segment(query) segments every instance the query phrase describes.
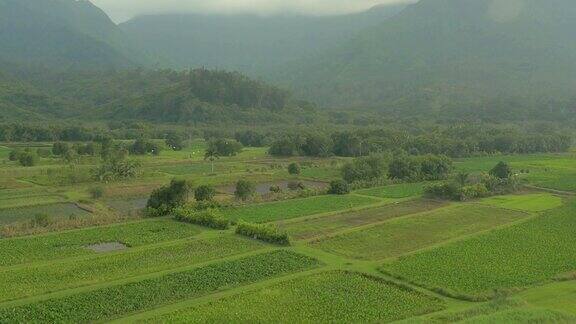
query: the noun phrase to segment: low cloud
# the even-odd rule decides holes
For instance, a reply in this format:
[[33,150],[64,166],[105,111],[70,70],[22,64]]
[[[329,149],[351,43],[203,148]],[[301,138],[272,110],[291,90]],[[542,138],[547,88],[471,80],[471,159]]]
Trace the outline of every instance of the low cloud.
[[91,0],[94,4],[106,11],[115,21],[120,22],[139,15],[159,13],[192,13],[223,14],[250,13],[265,15],[270,15],[282,13],[294,13],[314,15],[326,15],[341,14],[362,11],[379,4],[390,4],[414,2],[417,0]]

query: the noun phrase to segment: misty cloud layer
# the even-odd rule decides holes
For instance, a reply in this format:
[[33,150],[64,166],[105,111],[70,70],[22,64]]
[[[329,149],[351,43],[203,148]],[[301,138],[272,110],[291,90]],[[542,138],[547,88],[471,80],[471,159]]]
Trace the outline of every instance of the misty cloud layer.
[[173,13],[177,12],[184,13],[190,12],[197,13],[218,13],[222,14],[251,13],[266,15],[282,13],[297,13],[315,15],[326,15],[339,14],[362,11],[379,4],[389,4],[413,2],[417,0],[92,0],[93,3],[107,12],[117,23],[138,15],[158,13]]

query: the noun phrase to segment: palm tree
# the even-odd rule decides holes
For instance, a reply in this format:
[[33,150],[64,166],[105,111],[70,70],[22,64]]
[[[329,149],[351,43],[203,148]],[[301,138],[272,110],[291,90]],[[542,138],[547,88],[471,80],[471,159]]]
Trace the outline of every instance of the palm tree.
[[469,177],[469,174],[467,173],[461,172],[456,175],[456,179],[457,181],[462,187],[466,185]]
[[208,147],[205,153],[204,160],[210,160],[211,162],[211,173],[214,173],[214,162],[215,160],[220,158],[219,152],[214,148],[212,147]]

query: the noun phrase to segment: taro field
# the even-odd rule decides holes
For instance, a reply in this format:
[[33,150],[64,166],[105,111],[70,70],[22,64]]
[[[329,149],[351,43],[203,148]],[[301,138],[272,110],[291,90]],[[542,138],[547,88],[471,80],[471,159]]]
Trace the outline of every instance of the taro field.
[[[435,200],[424,194],[428,182],[398,183],[353,191],[344,195],[326,194],[327,182],[340,177],[338,169],[347,159],[276,159],[267,155],[265,149],[248,149],[233,157],[224,157],[214,162],[204,161],[205,142],[198,140],[182,151],[140,158],[144,171],[139,179],[117,183],[96,184],[79,177],[77,182],[65,182],[88,169],[91,161],[77,171],[67,167],[64,174],[56,159],[42,159],[37,167],[25,169],[7,161],[0,168],[0,225],[7,236],[0,238],[0,323],[90,323],[95,322],[142,323],[576,323],[576,197],[576,160],[570,155],[496,156],[456,160],[455,170],[473,175],[488,172],[497,161],[508,161],[520,178],[523,191],[461,202]],[[173,216],[142,217],[149,193],[174,178],[188,180],[196,186],[209,183],[217,189],[216,200],[226,205],[217,214],[230,224],[223,230],[177,221]],[[253,222],[255,228],[274,228],[288,236],[289,244],[275,245],[256,235],[236,235],[236,223]],[[234,184],[243,178],[253,181],[259,197],[242,203],[225,204],[234,198]],[[300,175],[289,174],[285,167],[295,160],[303,165]],[[301,195],[287,188],[292,181],[309,186]],[[267,201],[268,188],[277,185],[283,192]],[[6,159],[10,148],[0,145],[0,159]],[[43,229],[29,228],[33,222],[46,221]]]

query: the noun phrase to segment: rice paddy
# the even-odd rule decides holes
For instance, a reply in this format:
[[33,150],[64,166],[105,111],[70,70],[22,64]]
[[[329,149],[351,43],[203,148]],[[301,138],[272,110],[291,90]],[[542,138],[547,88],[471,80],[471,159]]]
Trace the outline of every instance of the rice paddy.
[[[44,158],[37,167],[24,168],[7,161],[0,165],[0,226],[32,225],[37,214],[44,214],[54,223],[105,216],[115,221],[75,227],[47,227],[0,240],[0,323],[28,322],[279,323],[380,323],[398,321],[406,323],[571,323],[575,322],[576,236],[576,205],[569,191],[576,191],[576,162],[571,155],[526,155],[480,157],[456,160],[456,170],[475,174],[489,171],[500,160],[508,161],[522,183],[531,187],[518,193],[464,202],[437,201],[422,197],[427,183],[402,183],[354,191],[347,195],[326,195],[322,189],[307,198],[293,198],[296,193],[285,188],[290,181],[299,181],[325,189],[328,181],[341,178],[339,168],[347,159],[279,159],[268,156],[265,148],[247,149],[236,157],[222,157],[213,164],[204,160],[205,141],[199,140],[180,152],[167,151],[158,157],[139,157],[144,169],[141,178],[120,183],[98,184],[89,179],[70,183],[59,158]],[[236,234],[234,224],[222,231],[175,221],[171,216],[146,220],[140,214],[151,191],[175,178],[190,180],[194,186],[210,184],[218,190],[217,200],[225,202],[220,214],[235,223],[241,221],[271,225],[289,233],[290,245],[279,246]],[[245,178],[257,185],[257,202],[231,203],[235,182]],[[300,175],[289,175],[285,166],[296,161],[303,167]],[[276,197],[268,192],[271,185],[282,184],[283,192]],[[93,166],[87,158],[75,172],[84,173]],[[95,187],[103,187],[103,196],[94,198],[91,193]],[[0,160],[6,159],[9,149],[0,144]]]

